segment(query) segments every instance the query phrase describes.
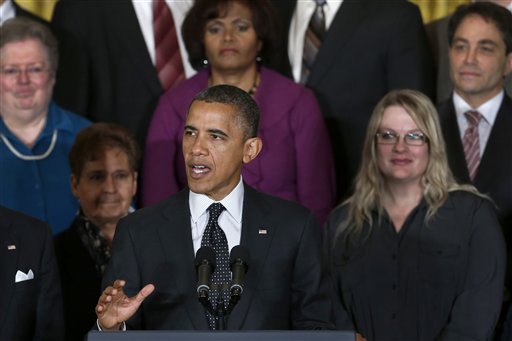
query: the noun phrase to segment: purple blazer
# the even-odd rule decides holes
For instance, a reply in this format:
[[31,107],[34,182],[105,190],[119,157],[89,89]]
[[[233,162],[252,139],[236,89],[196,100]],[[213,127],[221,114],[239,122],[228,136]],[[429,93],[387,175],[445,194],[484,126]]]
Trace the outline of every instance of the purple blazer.
[[[335,178],[332,154],[327,132],[319,106],[312,91],[267,68],[261,67],[261,80],[255,99],[261,111],[259,133],[263,141],[263,148],[257,158],[248,164],[244,164],[242,171],[244,182],[263,192],[283,198],[299,202],[314,212],[322,225],[335,203]],[[187,186],[184,161],[182,151],[182,139],[187,111],[193,97],[208,86],[209,70],[205,69],[161,97],[149,127],[145,148],[142,176],[142,205],[146,206],[159,202]]]

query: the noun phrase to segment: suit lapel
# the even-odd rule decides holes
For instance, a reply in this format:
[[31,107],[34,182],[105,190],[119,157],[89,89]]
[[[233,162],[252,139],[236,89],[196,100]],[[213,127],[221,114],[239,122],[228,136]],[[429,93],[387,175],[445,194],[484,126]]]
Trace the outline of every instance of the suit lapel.
[[321,80],[326,72],[329,72],[332,63],[340,58],[339,55],[343,53],[345,44],[347,43],[355,30],[368,14],[366,2],[361,0],[344,0],[337,12],[333,21],[321,46],[331,47],[329,49],[321,47],[314,63],[312,71],[307,83],[308,86],[313,87]]
[[166,223],[159,226],[158,232],[164,246],[164,251],[166,259],[176,270],[174,280],[179,292],[185,295],[185,306],[188,313],[188,316],[196,330],[203,330],[208,328],[203,307],[201,306],[193,289],[197,286],[197,278],[195,270],[195,258],[192,239],[190,220],[190,211],[188,197],[189,192],[186,188],[176,196],[174,201],[169,204],[167,209],[162,212]]
[[512,127],[512,101],[505,94],[505,96],[499,110],[488,140],[475,178],[475,186],[485,192],[488,187],[488,183],[494,179],[496,175],[496,168],[493,166],[503,161],[503,149],[505,146],[512,147],[505,141],[510,141],[510,131],[509,127]]
[[[3,217],[0,220],[0,267],[2,274],[0,277],[0,330],[2,330],[9,310],[9,306],[14,293],[15,276],[17,269],[18,261],[18,257],[21,245],[19,245],[18,240],[10,231],[11,222],[7,221],[2,221]],[[8,250],[10,245],[13,245],[17,248],[13,250]]]
[[133,72],[138,73],[154,94],[161,95],[163,91],[154,66],[151,61],[146,43],[142,34],[135,11],[130,0],[124,0],[122,1],[104,1],[107,11],[116,13],[117,20],[109,21],[110,28],[113,32],[113,36],[124,51],[124,55],[119,57],[129,59],[133,64]]
[[235,308],[230,315],[228,325],[229,329],[239,330],[243,327],[247,314],[255,293],[260,284],[262,270],[266,263],[269,249],[278,226],[272,223],[269,218],[267,203],[263,200],[261,195],[245,184],[242,225],[241,245],[247,248],[251,260],[259,260],[258,265],[254,265],[255,262],[249,261],[247,273],[244,282],[244,291],[240,300]]
[[441,116],[441,125],[446,145],[446,149],[448,157],[448,161],[453,174],[459,182],[466,183],[471,183],[466,163],[462,142],[455,111],[451,97],[438,109]]

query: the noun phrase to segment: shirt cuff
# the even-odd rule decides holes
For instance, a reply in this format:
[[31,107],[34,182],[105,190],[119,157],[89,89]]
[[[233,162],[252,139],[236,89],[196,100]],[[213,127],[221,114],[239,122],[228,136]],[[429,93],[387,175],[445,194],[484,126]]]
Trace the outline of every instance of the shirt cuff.
[[[119,330],[122,331],[126,331],[126,325],[124,321],[123,321],[121,325],[120,326]],[[97,319],[97,327],[99,331],[103,331],[99,323],[99,319]]]

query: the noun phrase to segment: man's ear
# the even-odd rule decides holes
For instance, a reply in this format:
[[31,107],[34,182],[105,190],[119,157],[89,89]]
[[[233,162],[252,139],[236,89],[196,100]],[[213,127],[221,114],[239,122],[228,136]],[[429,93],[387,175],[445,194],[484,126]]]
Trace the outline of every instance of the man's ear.
[[262,142],[261,138],[257,137],[247,139],[244,144],[244,148],[243,163],[249,163],[254,159],[255,159],[260,152],[262,148]]
[[506,61],[505,76],[509,75],[512,71],[512,52],[510,52],[506,57]]

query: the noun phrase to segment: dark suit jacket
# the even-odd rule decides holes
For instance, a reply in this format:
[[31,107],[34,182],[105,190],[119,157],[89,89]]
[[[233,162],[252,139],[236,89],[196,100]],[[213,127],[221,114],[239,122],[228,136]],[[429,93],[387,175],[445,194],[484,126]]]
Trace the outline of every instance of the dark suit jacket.
[[60,58],[54,94],[56,101],[63,107],[87,117],[93,121],[116,122],[128,128],[136,137],[141,146],[144,145],[147,127],[159,97],[163,92],[155,68],[152,64],[131,0],[101,1],[89,1],[61,0],[56,4],[52,20],[52,27],[59,41]]
[[55,236],[55,247],[57,260],[61,279],[65,318],[66,340],[83,340],[85,335],[90,329],[96,320],[95,306],[101,293],[101,281],[102,277],[100,273],[96,268],[93,260],[81,240],[74,222],[71,227]]
[[[5,208],[0,207],[0,274],[0,340],[64,340],[64,333],[61,291],[51,232],[46,224],[36,219]],[[33,274],[33,279],[15,282],[16,275],[19,270],[28,275],[30,269]]]
[[[498,206],[498,216],[503,229],[509,251],[511,255],[512,243],[512,119],[512,99],[505,95],[493,126],[476,175],[474,183],[478,190],[490,196]],[[450,167],[458,181],[465,183],[470,183],[463,147],[452,98],[438,107],[443,133],[446,143],[447,153]],[[512,275],[512,265],[509,261],[508,268],[508,276]],[[508,283],[510,291],[512,282],[509,278]],[[508,260],[512,261],[510,255]]]
[[[315,92],[326,120],[334,151],[337,176],[338,196],[343,196],[347,193],[358,167],[367,124],[372,111],[377,102],[389,91],[396,88],[413,88],[431,95],[433,87],[432,62],[421,17],[417,6],[407,1],[345,0],[339,9],[324,39],[306,85]],[[288,39],[288,30],[295,7],[296,0],[273,0],[285,28],[281,45],[281,59],[276,68],[287,75],[292,75],[287,53]]]
[[[248,249],[250,256],[249,268],[245,278],[245,288],[241,299],[232,312],[227,323],[227,329],[263,330],[278,329],[309,329],[330,327],[330,302],[327,292],[327,285],[321,263],[321,231],[312,213],[298,204],[262,194],[245,185],[243,209],[241,244]],[[110,285],[116,279],[126,279],[125,293],[131,297],[146,284],[153,283],[157,289],[143,302],[136,315],[126,323],[130,329],[149,329],[208,330],[204,307],[198,302],[196,290],[197,284],[188,199],[189,191],[185,190],[154,206],[139,210],[120,221],[114,238],[112,258],[103,280],[103,287]]]

